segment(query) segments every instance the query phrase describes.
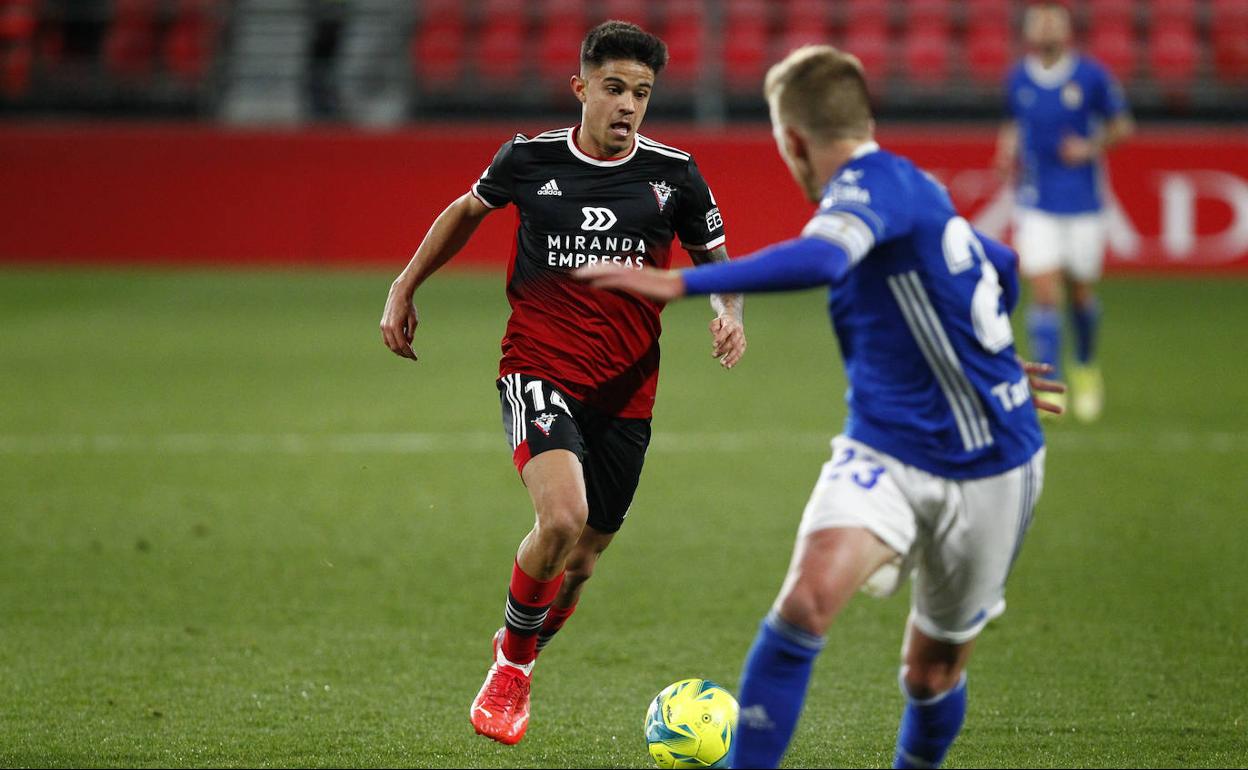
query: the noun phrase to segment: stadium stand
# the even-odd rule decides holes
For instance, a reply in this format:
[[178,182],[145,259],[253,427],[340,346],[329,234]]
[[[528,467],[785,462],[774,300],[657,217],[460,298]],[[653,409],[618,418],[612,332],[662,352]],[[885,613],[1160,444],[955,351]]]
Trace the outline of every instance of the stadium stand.
[[[855,53],[865,64],[879,109],[886,114],[919,117],[956,108],[975,118],[998,114],[1000,84],[1021,50],[1018,38],[1024,0],[672,0],[663,3],[621,0],[341,0],[344,58],[362,74],[336,81],[311,64],[291,60],[317,48],[316,2],[295,0],[0,0],[0,105],[6,112],[109,107],[128,108],[148,97],[153,108],[263,117],[273,111],[232,111],[228,106],[241,80],[260,86],[285,81],[286,114],[315,118],[323,113],[291,95],[299,82],[321,72],[333,88],[368,88],[393,102],[383,113],[400,117],[437,112],[456,117],[495,111],[506,98],[505,109],[548,113],[563,98],[584,30],[607,17],[635,21],[661,34],[669,44],[670,62],[654,110],[671,117],[762,117],[759,90],[768,65],[799,44],[829,42]],[[1070,0],[1079,41],[1123,82],[1133,104],[1146,114],[1221,117],[1248,112],[1248,0]],[[330,101],[344,106],[359,102],[345,96]],[[340,117],[355,119],[348,105]]]

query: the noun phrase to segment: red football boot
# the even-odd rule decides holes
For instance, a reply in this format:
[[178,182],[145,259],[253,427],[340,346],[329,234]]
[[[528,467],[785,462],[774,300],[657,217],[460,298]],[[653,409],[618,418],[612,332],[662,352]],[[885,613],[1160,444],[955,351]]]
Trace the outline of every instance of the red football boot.
[[496,633],[493,642],[495,662],[491,665],[484,683],[473,702],[470,712],[470,720],[476,732],[506,745],[513,745],[519,742],[524,736],[529,718],[530,677],[517,667],[499,663],[497,654],[501,633]]

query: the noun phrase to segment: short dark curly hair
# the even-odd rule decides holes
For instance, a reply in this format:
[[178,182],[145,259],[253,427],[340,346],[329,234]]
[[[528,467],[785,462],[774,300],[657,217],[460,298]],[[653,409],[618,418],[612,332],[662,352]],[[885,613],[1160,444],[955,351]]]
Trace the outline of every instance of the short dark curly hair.
[[658,74],[668,61],[667,47],[661,39],[632,23],[616,20],[609,20],[598,25],[589,31],[582,44],[580,57],[582,65],[600,66],[608,60],[619,60],[636,61],[645,65]]

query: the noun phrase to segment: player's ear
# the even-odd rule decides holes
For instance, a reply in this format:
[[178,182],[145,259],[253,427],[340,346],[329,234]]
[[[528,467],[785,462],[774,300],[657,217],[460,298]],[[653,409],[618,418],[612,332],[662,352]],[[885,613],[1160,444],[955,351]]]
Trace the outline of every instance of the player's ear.
[[783,127],[783,140],[785,144],[785,150],[789,157],[798,162],[805,163],[809,163],[809,145],[804,136],[794,128],[787,125]]
[[587,87],[587,82],[578,75],[573,75],[570,80],[570,86],[578,101],[584,104],[587,97],[586,91]]

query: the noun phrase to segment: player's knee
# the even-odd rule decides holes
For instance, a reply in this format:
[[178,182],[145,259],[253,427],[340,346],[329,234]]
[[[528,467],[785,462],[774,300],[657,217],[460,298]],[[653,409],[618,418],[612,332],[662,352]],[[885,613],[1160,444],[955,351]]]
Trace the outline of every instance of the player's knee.
[[962,674],[961,668],[954,662],[928,661],[904,666],[901,677],[906,690],[912,698],[919,700],[927,700],[949,691],[957,686]]
[[538,530],[541,541],[552,549],[565,554],[571,550],[581,536],[588,516],[587,506],[584,501],[557,501],[538,511]]
[[814,635],[823,635],[831,624],[835,613],[835,603],[822,597],[818,587],[803,581],[799,581],[787,587],[781,597],[779,604],[780,615],[788,622]]

